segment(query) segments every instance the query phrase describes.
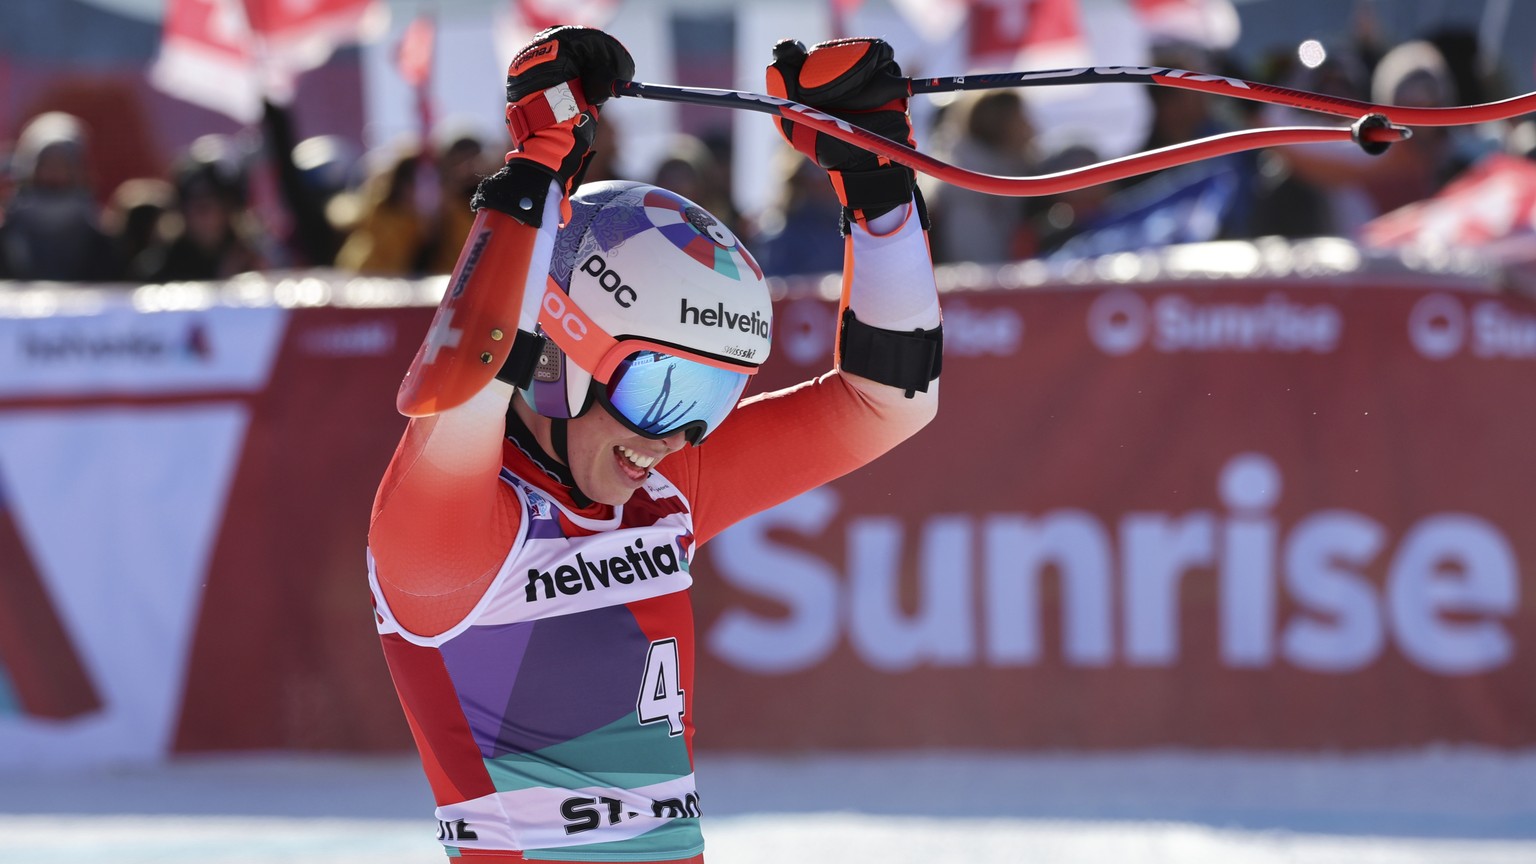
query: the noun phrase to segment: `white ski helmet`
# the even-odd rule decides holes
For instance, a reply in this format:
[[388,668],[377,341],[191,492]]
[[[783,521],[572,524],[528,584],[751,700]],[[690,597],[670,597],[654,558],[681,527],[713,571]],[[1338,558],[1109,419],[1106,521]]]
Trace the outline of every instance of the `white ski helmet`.
[[[524,398],[539,414],[558,420],[579,417],[598,399],[621,395],[613,390],[623,370],[675,355],[702,378],[710,377],[704,366],[726,373],[694,384],[711,389],[705,402],[730,405],[689,419],[686,405],[671,404],[661,410],[655,424],[613,412],[635,431],[657,437],[676,430],[681,417],[692,441],[701,440],[733,407],[749,376],[768,358],[771,338],[771,299],[760,267],[728,228],[698,205],[668,190],[637,182],[611,181],[583,185],[570,200],[571,217],[557,236],[550,269],[550,279],[541,303],[540,329],[548,339]],[[690,378],[668,373],[664,385],[658,377],[649,391],[658,405]],[[604,383],[593,388],[594,373]],[[721,392],[734,386],[734,396]]]

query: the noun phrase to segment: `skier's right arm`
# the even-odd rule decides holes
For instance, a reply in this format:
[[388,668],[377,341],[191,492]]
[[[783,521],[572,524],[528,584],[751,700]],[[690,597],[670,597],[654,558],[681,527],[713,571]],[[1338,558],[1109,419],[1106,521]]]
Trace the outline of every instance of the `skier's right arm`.
[[411,419],[376,495],[368,539],[382,590],[401,624],[425,636],[451,627],[481,597],[516,535],[519,514],[498,480],[506,411],[516,382],[526,383],[537,357],[536,321],[564,199],[576,186],[591,151],[598,111],[616,79],[633,77],[633,63],[623,46],[606,33],[588,28],[560,27],[538,33],[513,59],[507,77],[507,123],[516,147],[499,172],[483,181],[475,197],[476,218],[425,339],[400,388],[396,406]]

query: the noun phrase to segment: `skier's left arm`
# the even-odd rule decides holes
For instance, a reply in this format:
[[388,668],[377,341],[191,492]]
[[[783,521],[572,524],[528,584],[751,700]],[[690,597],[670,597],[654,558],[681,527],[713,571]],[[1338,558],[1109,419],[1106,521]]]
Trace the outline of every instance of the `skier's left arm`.
[[[927,238],[927,218],[910,169],[786,120],[780,128],[791,144],[824,167],[844,207],[845,260],[833,371],[810,382],[744,401],[701,448],[686,448],[665,473],[688,473],[684,487],[692,491],[699,543],[738,520],[820,485],[872,461],[923,428],[936,415],[942,339],[940,308]],[[808,52],[796,42],[780,43],[768,72],[769,92],[828,111],[910,147],[913,141],[903,83],[888,44],[880,40],[854,39],[821,44]]]

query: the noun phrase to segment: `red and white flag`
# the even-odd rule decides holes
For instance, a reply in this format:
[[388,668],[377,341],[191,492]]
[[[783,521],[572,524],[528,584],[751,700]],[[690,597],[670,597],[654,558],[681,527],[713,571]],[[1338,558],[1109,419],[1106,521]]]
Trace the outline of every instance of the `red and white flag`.
[[1495,153],[1468,169],[1431,198],[1401,207],[1367,223],[1360,234],[1363,244],[1376,248],[1475,249],[1497,263],[1536,268],[1536,164],[1527,159]]
[[260,116],[262,100],[290,101],[298,74],[323,64],[338,46],[367,39],[383,26],[387,12],[381,0],[167,0],[161,50],[150,72],[150,80],[163,91],[244,122],[252,122]]
[[415,97],[421,140],[428,141],[434,124],[434,108],[431,95],[432,70],[435,58],[436,22],[431,16],[423,15],[416,18],[408,25],[397,46],[395,57],[397,67],[404,81],[411,87]]
[[508,0],[506,13],[498,16],[494,31],[494,40],[499,55],[509,62],[534,34],[549,27],[564,25],[575,25],[603,28],[610,24],[623,0]]
[[515,10],[523,22],[533,32],[557,25],[577,25],[602,28],[607,25],[617,10],[620,0],[514,0]]
[[[510,0],[510,15],[505,17],[501,35],[504,49],[521,46],[535,33],[546,28],[561,25],[575,25],[602,28],[610,24],[622,0]],[[503,50],[509,57],[512,52]]]
[[971,71],[1013,71],[1019,69],[1047,69],[1083,66],[1090,62],[1091,51],[1082,26],[1077,0],[971,0],[968,19],[968,66]]
[[1171,40],[1188,43],[1212,50],[1224,50],[1235,44],[1240,33],[1240,20],[1231,0],[1132,0],[1132,6],[1141,23],[1153,40]]

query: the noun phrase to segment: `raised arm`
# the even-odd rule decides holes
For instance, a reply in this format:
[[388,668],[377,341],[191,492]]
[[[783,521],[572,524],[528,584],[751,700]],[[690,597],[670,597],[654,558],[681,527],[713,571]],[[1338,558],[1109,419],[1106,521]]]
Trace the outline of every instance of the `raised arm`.
[[[699,518],[695,529],[700,542],[737,521],[870,462],[921,429],[936,414],[941,351],[941,316],[926,233],[926,215],[910,169],[784,120],[780,130],[791,144],[826,169],[844,208],[845,260],[834,371],[802,385],[748,400],[724,422],[707,446],[683,453]],[[824,110],[910,146],[913,142],[904,89],[890,46],[881,40],[853,39],[824,43],[807,52],[798,42],[780,42],[768,72],[768,92]]]
[[477,215],[429,331],[401,387],[396,404],[411,420],[380,486],[374,505],[368,542],[382,591],[400,622],[414,632],[428,636],[448,629],[472,608],[487,587],[516,536],[520,517],[513,498],[499,481],[506,412],[515,386],[528,383],[542,342],[534,335],[563,200],[577,182],[590,153],[600,105],[615,79],[633,76],[633,64],[623,46],[601,31],[566,26],[541,32],[517,54],[507,72],[508,124],[516,147],[499,173],[483,181],[474,201]]

